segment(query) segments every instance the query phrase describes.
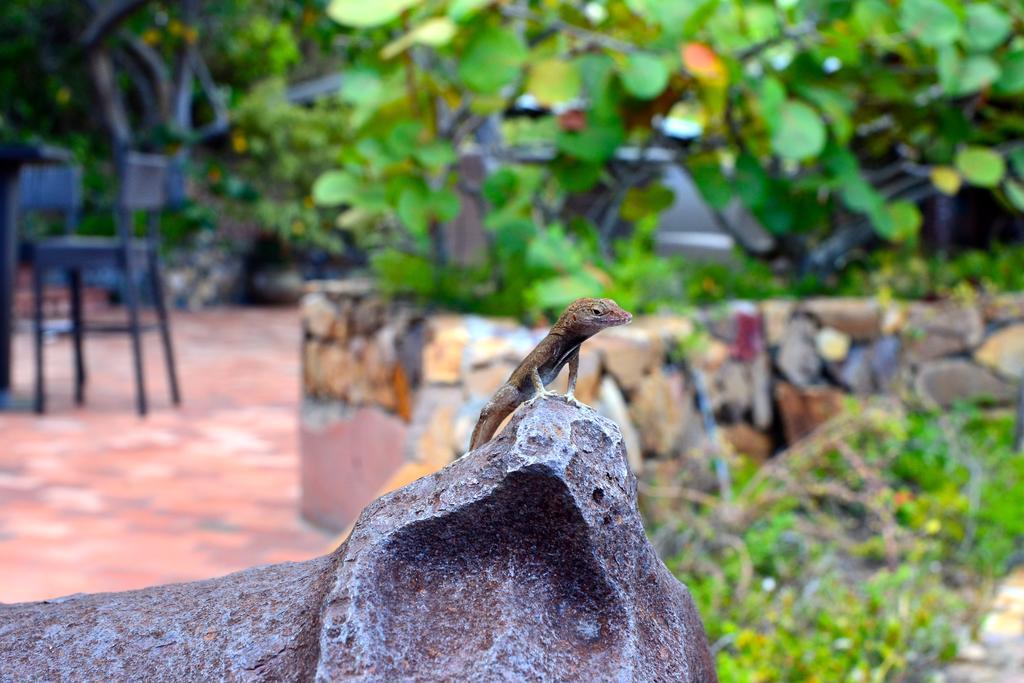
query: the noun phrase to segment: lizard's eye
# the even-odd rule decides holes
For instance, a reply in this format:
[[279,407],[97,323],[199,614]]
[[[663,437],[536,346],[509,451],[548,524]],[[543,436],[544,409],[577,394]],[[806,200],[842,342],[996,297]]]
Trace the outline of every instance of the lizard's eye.
[[601,309],[596,307],[592,309],[592,313],[596,316],[600,316],[604,314],[604,311]]

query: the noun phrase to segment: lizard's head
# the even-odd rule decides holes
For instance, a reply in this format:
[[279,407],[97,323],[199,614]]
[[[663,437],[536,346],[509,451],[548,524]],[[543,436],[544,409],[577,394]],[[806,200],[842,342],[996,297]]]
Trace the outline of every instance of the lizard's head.
[[632,319],[632,314],[619,307],[613,299],[597,298],[580,298],[573,302],[562,315],[559,322],[564,322],[569,326],[587,335],[595,334],[605,328],[628,324]]

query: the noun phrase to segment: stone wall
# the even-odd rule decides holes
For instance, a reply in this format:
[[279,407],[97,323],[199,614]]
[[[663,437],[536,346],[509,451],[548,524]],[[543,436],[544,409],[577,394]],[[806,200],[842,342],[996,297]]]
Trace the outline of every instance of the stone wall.
[[[730,447],[761,459],[806,434],[840,409],[844,395],[892,394],[928,405],[948,406],[957,400],[985,396],[1002,405],[1013,402],[1024,366],[1024,294],[967,302],[898,302],[887,305],[868,299],[744,302],[701,311],[692,317],[662,315],[638,317],[631,325],[602,332],[582,347],[577,396],[621,425],[632,467],[639,472],[645,459],[673,457],[707,442],[707,429],[715,429]],[[429,470],[439,468],[464,452],[480,408],[547,331],[526,329],[513,321],[444,314],[427,315],[401,302],[385,302],[366,281],[312,283],[302,305],[304,394],[301,434],[304,516],[322,525],[342,529],[375,497],[397,469],[413,458]],[[564,371],[554,388],[565,390]]]

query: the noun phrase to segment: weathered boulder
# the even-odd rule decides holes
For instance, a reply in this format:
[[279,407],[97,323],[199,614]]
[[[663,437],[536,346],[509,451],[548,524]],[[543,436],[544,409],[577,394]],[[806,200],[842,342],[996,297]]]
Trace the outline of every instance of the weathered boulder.
[[787,381],[797,386],[808,386],[816,384],[820,380],[823,363],[818,354],[815,338],[818,329],[814,321],[805,316],[797,316],[790,321],[784,333],[776,354],[776,367]]
[[817,427],[829,420],[841,411],[843,397],[842,392],[831,386],[820,386],[800,387],[784,382],[777,382],[775,389],[775,394],[786,443],[791,444],[814,431]]
[[646,539],[637,506],[636,480],[627,467],[621,435],[614,423],[559,399],[546,398],[521,409],[497,439],[437,473],[380,498],[365,509],[348,540],[329,556],[305,562],[252,569],[218,579],[122,593],[72,596],[54,601],[0,606],[0,680],[406,680],[616,680],[714,682],[716,677],[702,625],[687,589],[670,574]]
[[1024,378],[1024,323],[1018,323],[1006,327],[992,334],[975,352],[974,356],[976,361],[994,370],[1003,376],[1010,379]]
[[987,369],[964,359],[942,359],[922,364],[915,380],[914,387],[916,395],[922,398],[926,404],[948,407],[961,400],[989,399],[999,403],[1009,403],[1016,395],[1015,388],[1012,384],[1000,378]]

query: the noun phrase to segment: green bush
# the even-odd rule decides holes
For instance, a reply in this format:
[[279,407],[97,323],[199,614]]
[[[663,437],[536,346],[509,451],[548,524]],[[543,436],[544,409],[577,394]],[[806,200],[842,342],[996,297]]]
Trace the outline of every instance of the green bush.
[[[838,215],[864,219],[884,241],[914,243],[922,218],[915,203],[920,183],[953,195],[965,184],[990,189],[1005,206],[1024,209],[1024,150],[1017,139],[1023,124],[1024,46],[1017,31],[1024,17],[1021,3],[968,0],[874,0],[759,2],[640,0],[509,4],[478,1],[367,3],[356,0],[332,0],[326,13],[345,28],[343,114],[337,120],[354,138],[314,186],[313,197],[324,207],[340,207],[340,223],[385,247],[374,262],[387,287],[474,309],[522,314],[556,309],[580,292],[631,296],[642,305],[677,299],[684,291],[670,276],[678,265],[656,258],[651,240],[652,220],[672,196],[643,170],[615,158],[624,147],[665,149],[688,168],[705,199],[717,209],[737,199],[779,240],[777,254],[793,264],[810,263],[817,247],[835,233]],[[473,132],[496,120],[526,93],[555,114],[537,123],[505,122],[506,143],[488,149],[504,160],[476,199],[496,214],[488,218],[489,252],[485,266],[463,270],[447,258],[440,225],[458,212],[456,152],[472,142]],[[667,140],[658,125],[665,122],[700,131],[700,137],[685,146]],[[598,197],[583,215],[568,208],[574,195],[595,189]],[[526,164],[507,147],[525,145],[550,161]],[[616,239],[619,219],[636,227],[632,238]]]
[[854,408],[822,432],[761,466],[739,456],[732,463],[736,482],[728,500],[715,491],[694,486],[694,475],[642,485],[643,503],[653,539],[666,556],[667,565],[690,588],[700,608],[723,682],[870,681],[921,680],[951,658],[985,603],[985,589],[1024,549],[1024,524],[1019,505],[1024,498],[1024,458],[1011,449],[1012,419],[964,406],[948,413],[901,411],[890,405]]

